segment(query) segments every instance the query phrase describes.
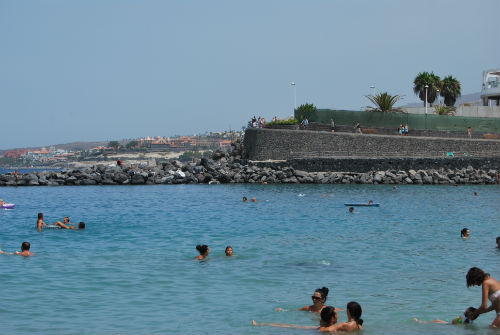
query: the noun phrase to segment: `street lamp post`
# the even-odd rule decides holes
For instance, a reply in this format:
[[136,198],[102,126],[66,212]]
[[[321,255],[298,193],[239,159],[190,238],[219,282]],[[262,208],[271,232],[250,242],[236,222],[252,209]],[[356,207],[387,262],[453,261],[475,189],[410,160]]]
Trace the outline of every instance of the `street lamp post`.
[[290,84],[293,88],[294,94],[294,113],[296,109],[296,86],[295,82],[291,82]]
[[372,91],[372,96],[374,96],[374,92],[375,86],[373,85],[371,85],[370,88]]
[[439,94],[440,90],[438,89],[437,88],[436,93],[437,97],[438,105],[440,105]]
[[425,86],[425,129],[427,129],[426,122],[427,124],[427,95],[428,87],[430,86],[426,85]]

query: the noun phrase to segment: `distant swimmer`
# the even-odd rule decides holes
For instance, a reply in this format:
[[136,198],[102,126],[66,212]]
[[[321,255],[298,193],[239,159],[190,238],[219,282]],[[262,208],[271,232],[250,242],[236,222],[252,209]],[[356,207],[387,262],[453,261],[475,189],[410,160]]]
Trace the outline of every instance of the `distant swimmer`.
[[354,207],[349,207],[349,211],[350,213],[354,213]]
[[244,202],[248,202],[248,201],[247,197],[244,196],[242,201]]
[[496,239],[496,244],[498,249],[500,249],[500,237],[499,235]]
[[[491,277],[489,273],[485,273],[481,268],[474,267],[470,268],[466,276],[466,281],[467,287],[474,286],[482,286],[482,294],[481,305],[474,312],[470,313],[470,317],[474,319],[477,315],[495,310],[496,316],[491,325],[493,327],[500,327],[500,283],[495,279]],[[488,308],[488,299],[492,303]]]
[[476,192],[474,192],[474,196],[478,196],[478,193]]
[[233,248],[231,246],[227,246],[225,249],[225,255],[229,257],[233,256]]
[[28,242],[23,242],[21,248],[21,252],[16,251],[16,255],[20,255],[26,257],[28,257],[33,255],[36,253],[31,252],[30,249],[30,243]]
[[369,200],[368,205],[373,205],[373,200]]
[[251,202],[257,202],[257,199],[254,197],[252,197],[251,200]]
[[468,307],[462,315],[453,319],[449,322],[438,319],[437,319],[430,321],[423,321],[416,318],[414,318],[414,321],[425,324],[431,323],[444,324],[456,324],[461,325],[466,324],[470,324],[479,316],[477,315],[473,316],[473,314],[476,310],[476,308],[472,307]]
[[393,185],[393,189],[396,190],[397,190],[397,186],[395,185]]
[[206,245],[197,245],[196,248],[200,254],[200,255],[196,257],[197,260],[201,260],[205,259],[208,255],[210,251],[209,247]]
[[466,239],[470,237],[470,230],[467,228],[463,228],[461,231],[461,237],[464,239]]
[[275,323],[258,323],[254,320],[251,321],[254,326],[267,326],[283,328],[287,328],[310,329],[315,329],[321,331],[330,331],[328,327],[335,325],[338,319],[338,314],[335,308],[331,306],[325,306],[322,310],[320,314],[320,327],[314,326],[304,326],[291,324]]
[[63,218],[63,222],[57,221],[59,222],[54,223],[55,226],[58,226],[62,228],[63,229],[75,229],[75,225],[71,225],[70,220],[68,216],[66,216]]
[[324,287],[316,289],[311,297],[313,304],[297,309],[297,311],[307,311],[319,313],[325,306],[325,302],[326,302],[329,291],[328,287]]

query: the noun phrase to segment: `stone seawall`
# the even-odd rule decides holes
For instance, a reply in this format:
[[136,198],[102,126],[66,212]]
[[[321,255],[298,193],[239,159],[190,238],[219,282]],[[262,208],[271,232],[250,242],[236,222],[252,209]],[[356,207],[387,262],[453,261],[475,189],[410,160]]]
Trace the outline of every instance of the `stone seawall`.
[[339,133],[318,132],[299,130],[265,129],[250,128],[245,132],[244,147],[248,158],[252,160],[288,160],[300,158],[314,158],[321,157],[340,158],[344,157],[373,158],[399,157],[404,158],[429,158],[444,157],[451,151],[455,157],[500,157],[500,140],[471,139],[431,138],[404,136],[397,136]]

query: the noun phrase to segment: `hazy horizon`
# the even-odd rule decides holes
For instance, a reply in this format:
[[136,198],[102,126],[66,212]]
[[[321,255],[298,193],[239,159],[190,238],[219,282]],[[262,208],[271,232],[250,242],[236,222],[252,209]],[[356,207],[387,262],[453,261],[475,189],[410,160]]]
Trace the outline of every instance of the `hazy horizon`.
[[359,109],[370,104],[364,96],[371,93],[370,85],[375,85],[375,91],[406,95],[401,104],[420,101],[412,92],[412,81],[419,71],[432,71],[440,76],[452,75],[462,82],[462,94],[481,91],[483,69],[500,68],[500,4],[497,0],[470,1],[443,0],[415,2],[397,0],[303,1],[289,0],[240,2],[228,1],[76,1],[50,0],[42,2],[0,0],[0,42],[4,52],[0,53],[0,107],[3,125],[0,134],[0,149],[44,146],[79,141],[105,141],[148,136],[168,136],[241,129],[253,115],[285,117],[293,113],[293,90],[289,82],[296,82],[297,105],[307,102],[314,103],[318,108]]

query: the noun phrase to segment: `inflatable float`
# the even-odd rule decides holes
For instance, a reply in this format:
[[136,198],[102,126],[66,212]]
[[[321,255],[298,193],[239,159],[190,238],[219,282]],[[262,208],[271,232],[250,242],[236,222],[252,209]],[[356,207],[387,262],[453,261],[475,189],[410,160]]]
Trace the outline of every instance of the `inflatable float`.
[[3,209],[13,209],[15,206],[15,204],[9,203],[2,203],[4,204],[0,205],[0,208]]

